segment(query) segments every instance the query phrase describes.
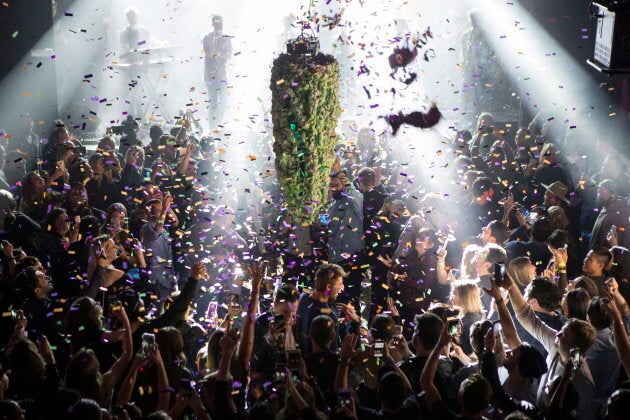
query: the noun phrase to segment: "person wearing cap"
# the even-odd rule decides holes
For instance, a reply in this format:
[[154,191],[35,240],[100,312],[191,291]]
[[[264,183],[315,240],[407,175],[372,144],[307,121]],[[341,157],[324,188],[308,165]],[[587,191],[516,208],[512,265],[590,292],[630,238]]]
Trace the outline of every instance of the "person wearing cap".
[[626,237],[625,232],[628,228],[628,217],[629,211],[627,200],[621,200],[618,194],[619,189],[617,183],[611,179],[605,179],[598,186],[596,200],[596,208],[600,210],[593,227],[590,241],[589,242],[589,250],[599,246],[603,246],[609,248],[611,245],[608,240],[608,236],[613,232],[617,237],[618,245],[628,247],[630,241]]
[[472,200],[462,206],[462,219],[459,224],[464,234],[461,238],[473,237],[477,236],[484,226],[487,226],[492,220],[502,220],[504,213],[502,207],[494,200],[495,194],[492,181],[486,177],[478,177],[472,184],[471,189]]
[[363,264],[364,237],[363,214],[363,194],[354,188],[343,171],[337,171],[330,175],[329,189],[333,198],[327,205],[328,222],[326,226],[327,239],[328,261],[339,265],[350,274],[347,280],[347,290],[343,297],[344,301],[352,302],[355,308],[359,308],[359,298],[361,291],[362,272],[360,268]]

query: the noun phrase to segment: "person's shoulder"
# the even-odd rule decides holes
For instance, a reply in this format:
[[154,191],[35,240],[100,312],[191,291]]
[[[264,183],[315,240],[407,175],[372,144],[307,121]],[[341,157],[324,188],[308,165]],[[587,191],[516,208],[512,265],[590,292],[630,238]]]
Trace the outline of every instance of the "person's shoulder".
[[481,320],[484,318],[483,314],[482,314],[478,312],[469,312],[462,318],[473,323]]

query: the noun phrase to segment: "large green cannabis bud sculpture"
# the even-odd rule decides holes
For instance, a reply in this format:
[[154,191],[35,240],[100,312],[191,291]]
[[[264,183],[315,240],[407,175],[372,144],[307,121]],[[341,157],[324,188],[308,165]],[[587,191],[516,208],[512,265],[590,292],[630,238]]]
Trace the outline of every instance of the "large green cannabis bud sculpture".
[[334,160],[334,149],[337,143],[335,132],[340,111],[338,87],[339,75],[339,66],[334,57],[320,53],[312,56],[281,54],[273,63],[271,79],[273,132],[275,141],[273,149],[276,155],[276,167],[280,184],[283,188],[286,204],[295,221],[299,223],[312,223],[318,216],[319,210],[326,201],[330,170]]

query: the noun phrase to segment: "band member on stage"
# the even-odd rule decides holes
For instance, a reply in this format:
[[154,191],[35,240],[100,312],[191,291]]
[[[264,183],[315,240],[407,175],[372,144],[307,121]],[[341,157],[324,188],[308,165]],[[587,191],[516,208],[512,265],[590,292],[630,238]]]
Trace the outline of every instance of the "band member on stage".
[[139,25],[139,12],[134,8],[130,8],[126,10],[126,15],[129,25],[120,33],[120,38],[123,53],[127,53],[142,48],[141,43],[148,42],[150,37],[148,30],[144,27]]
[[212,16],[212,23],[214,30],[206,35],[203,40],[203,47],[205,56],[204,61],[204,80],[206,84],[209,98],[209,123],[211,130],[216,122],[220,122],[223,113],[226,107],[226,91],[228,83],[227,76],[227,61],[232,57],[232,44],[230,36],[223,34],[223,18],[219,15]]

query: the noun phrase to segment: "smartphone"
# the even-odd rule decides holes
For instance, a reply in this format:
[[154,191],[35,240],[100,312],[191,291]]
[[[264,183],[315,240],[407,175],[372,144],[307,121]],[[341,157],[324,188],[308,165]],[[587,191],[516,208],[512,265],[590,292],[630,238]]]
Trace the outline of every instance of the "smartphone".
[[113,312],[113,311],[117,311],[121,309],[122,305],[117,295],[114,295],[110,294],[108,295],[107,296],[107,301],[109,310]]
[[340,408],[344,408],[350,406],[352,402],[352,396],[350,391],[348,390],[339,390],[338,395],[337,406]]
[[459,333],[459,327],[460,321],[458,317],[449,317],[447,320],[447,325],[448,333],[451,338],[456,338]]
[[455,279],[460,279],[461,275],[461,271],[458,269],[454,269],[454,268],[450,270],[452,274]]
[[613,224],[613,226],[612,224],[609,230],[609,235],[614,235],[617,231],[617,226]]
[[143,333],[142,338],[142,351],[144,354],[148,354],[155,351],[156,347],[155,335],[152,333]]
[[403,334],[403,327],[400,325],[396,325],[394,328],[394,333],[392,337],[392,343],[394,346],[398,346],[404,339]]
[[382,340],[375,340],[373,348],[374,350],[374,357],[378,358],[382,358],[384,356],[384,352],[385,342]]
[[275,365],[274,378],[274,383],[277,385],[284,384],[286,378],[286,374],[285,370],[286,368],[286,364],[282,363],[276,363]]
[[324,213],[319,215],[319,221],[321,225],[326,226],[328,225],[330,221],[330,217],[329,214]]
[[494,333],[496,334],[502,331],[502,327],[501,326],[500,321],[494,321],[492,326],[493,330]]
[[502,286],[505,282],[505,274],[506,270],[505,263],[501,262],[497,262],[494,266],[494,281],[497,286]]
[[300,370],[301,364],[301,354],[300,350],[288,350],[287,353],[287,366],[290,370],[295,372]]
[[180,388],[182,392],[186,395],[191,395],[193,391],[194,387],[194,381],[187,379],[182,378],[181,380],[180,378]]
[[570,350],[570,356],[572,359],[572,367],[574,371],[575,371],[579,370],[581,363],[581,354],[579,348],[574,348]]

